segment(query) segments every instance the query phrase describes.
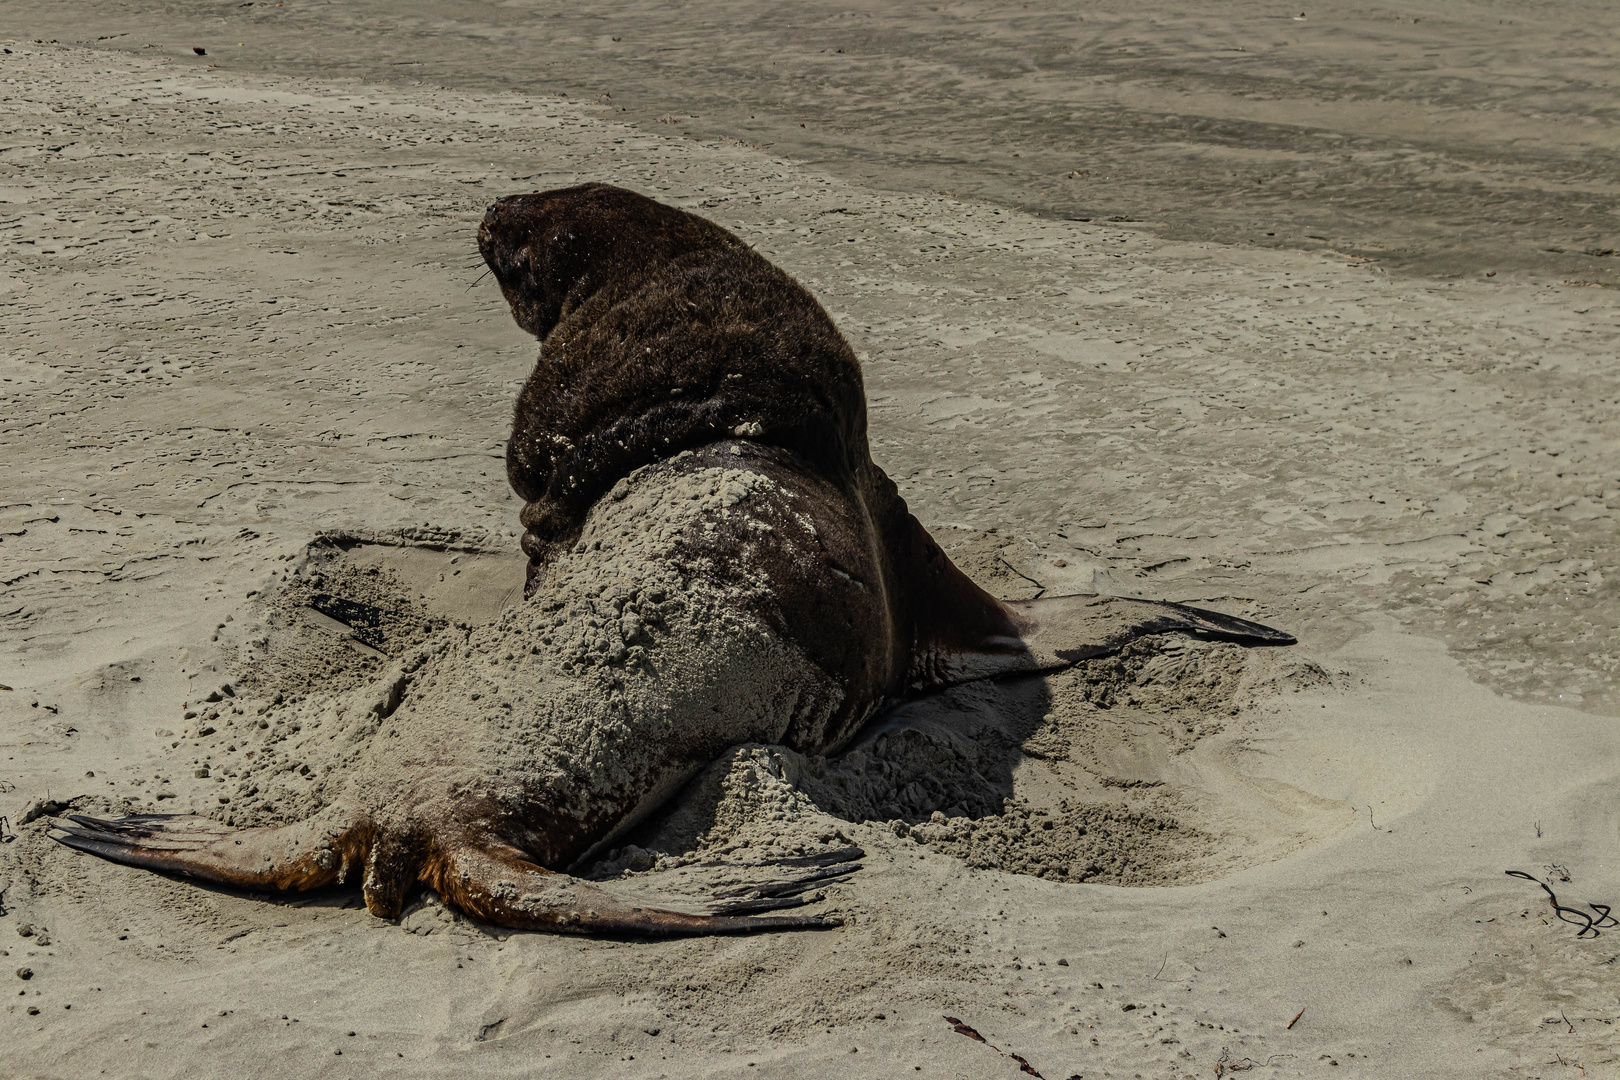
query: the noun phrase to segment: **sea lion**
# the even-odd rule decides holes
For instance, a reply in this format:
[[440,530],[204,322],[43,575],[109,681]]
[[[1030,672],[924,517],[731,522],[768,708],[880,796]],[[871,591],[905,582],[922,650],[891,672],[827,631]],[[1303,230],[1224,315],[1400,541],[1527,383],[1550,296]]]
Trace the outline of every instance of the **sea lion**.
[[816,878],[851,867],[844,852],[745,902],[695,913],[639,907],[559,871],[645,817],[727,747],[745,741],[780,743],[806,753],[834,752],[875,716],[919,692],[997,674],[1055,669],[1113,651],[1141,635],[1184,629],[1257,644],[1292,644],[1290,635],[1238,618],[1173,604],[1084,595],[1004,603],[972,584],[935,544],[869,454],[861,367],[825,311],[804,288],[719,225],[620,188],[596,184],[499,199],[479,226],[478,244],[519,325],[541,341],[541,356],[518,401],[507,457],[509,482],[524,500],[525,601],[486,626],[450,630],[391,670],[371,693],[364,747],[341,796],[309,820],[276,828],[230,829],[203,817],[146,815],[109,821],[73,815],[58,840],[120,862],[258,889],[299,890],[343,880],[363,866],[363,898],[373,915],[397,918],[408,890],[420,881],[472,916],[506,926],[579,932],[712,933],[830,925],[826,920],[751,913],[789,905]]

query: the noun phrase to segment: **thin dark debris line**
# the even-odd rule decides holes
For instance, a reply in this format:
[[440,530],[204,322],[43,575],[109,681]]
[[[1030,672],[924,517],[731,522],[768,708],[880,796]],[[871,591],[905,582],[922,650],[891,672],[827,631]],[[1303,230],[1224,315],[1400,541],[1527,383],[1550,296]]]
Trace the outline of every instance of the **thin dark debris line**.
[[974,1029],[957,1018],[947,1015],[942,1018],[952,1025],[954,1031],[985,1045],[999,1054],[1018,1063],[1021,1072],[1035,1077],[1039,1080],[1045,1079],[1023,1056],[1013,1052],[1005,1051],[992,1044]]
[[1009,562],[1005,558],[998,555],[997,557],[1000,562],[1016,575],[1035,586],[1039,591],[1034,599],[1038,599],[1043,595],[1047,587],[1038,581],[1019,571]]

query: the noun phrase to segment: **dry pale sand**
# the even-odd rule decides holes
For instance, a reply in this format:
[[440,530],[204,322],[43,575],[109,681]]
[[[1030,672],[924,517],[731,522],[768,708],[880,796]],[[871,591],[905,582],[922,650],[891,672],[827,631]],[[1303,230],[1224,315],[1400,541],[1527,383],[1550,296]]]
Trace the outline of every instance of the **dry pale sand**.
[[[1446,231],[1432,199],[1505,222],[1430,260],[1325,244],[1244,241],[1221,205],[1142,223],[1074,220],[1028,193],[997,201],[989,165],[972,200],[938,193],[923,169],[862,175],[861,157],[687,136],[578,99],[495,88],[494,60],[452,88],[314,78],[320,49],[294,74],[217,68],[173,46],[134,55],[26,40],[0,56],[0,214],[7,273],[0,290],[0,755],[4,1071],[14,1076],[413,1075],[988,1077],[1067,1077],[1620,1075],[1620,930],[1579,937],[1512,868],[1550,879],[1567,905],[1620,902],[1616,615],[1620,443],[1612,343],[1620,307],[1606,277],[1531,258],[1539,225],[1471,180],[1345,209],[1301,179],[1302,210],[1385,234]],[[95,861],[49,842],[44,812],[129,806],[271,816],[293,812],[331,756],[288,735],[286,695],[307,711],[361,692],[389,653],[451,619],[484,619],[517,600],[516,509],[500,465],[510,404],[535,354],[476,265],[472,225],[495,194],[588,179],[612,180],[706,214],[742,235],[821,296],[866,363],[875,456],[965,568],[1004,596],[1090,589],[1206,603],[1298,632],[1297,648],[1262,652],[1169,641],[1064,675],[969,687],[907,709],[840,761],[805,761],[769,748],[740,749],[598,873],[657,864],[630,884],[676,888],[693,852],[739,857],[775,838],[865,846],[868,866],[816,908],[846,918],[836,932],[643,944],[489,932],[420,897],[400,926],[372,919],[346,891],[293,902],[206,888]],[[1593,251],[1613,236],[1611,177],[1569,163],[1609,161],[1613,117],[1585,98],[1535,127],[1535,86],[1486,109],[1464,93],[1499,56],[1475,38],[1431,126],[1553,189]],[[394,621],[354,630],[309,608],[321,596],[380,604]],[[1520,39],[1532,60],[1580,39],[1570,15]],[[477,67],[460,28],[422,24],[415,33]],[[380,44],[345,73],[379,77],[390,53]],[[354,38],[360,4],[330,20],[335,41]],[[31,39],[72,10],[26,10]],[[254,774],[241,760],[251,750],[293,766]],[[690,52],[671,94],[703,81]]]

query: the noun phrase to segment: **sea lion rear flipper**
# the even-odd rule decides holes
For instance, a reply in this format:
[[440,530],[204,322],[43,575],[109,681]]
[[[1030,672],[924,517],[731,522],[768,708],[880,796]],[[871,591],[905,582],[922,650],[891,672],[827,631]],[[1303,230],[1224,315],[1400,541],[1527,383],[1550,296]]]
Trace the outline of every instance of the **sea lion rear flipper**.
[[1065,667],[1081,660],[1110,654],[1139,637],[1176,630],[1193,631],[1248,645],[1292,645],[1297,640],[1290,634],[1238,617],[1170,602],[1143,600],[1091,594],[1080,594],[1025,601],[1005,601],[1004,606],[1014,615],[1033,670]]
[[[767,894],[733,899],[700,912],[683,912],[639,904],[613,895],[601,886],[539,867],[516,849],[499,843],[467,844],[455,848],[448,853],[442,875],[433,884],[448,901],[479,920],[517,928],[570,933],[616,933],[655,936],[690,936],[745,933],[775,930],[832,928],[841,924],[837,919],[796,916],[747,917],[746,913],[803,904],[788,883],[769,890]],[[811,874],[815,884],[827,884],[824,867]]]
[[235,829],[208,818],[186,815],[139,815],[109,820],[69,813],[73,826],[58,824],[52,838],[65,845],[119,863],[198,878],[245,888],[277,890],[305,890],[343,880],[358,847],[351,833],[335,834],[317,819],[283,827]]

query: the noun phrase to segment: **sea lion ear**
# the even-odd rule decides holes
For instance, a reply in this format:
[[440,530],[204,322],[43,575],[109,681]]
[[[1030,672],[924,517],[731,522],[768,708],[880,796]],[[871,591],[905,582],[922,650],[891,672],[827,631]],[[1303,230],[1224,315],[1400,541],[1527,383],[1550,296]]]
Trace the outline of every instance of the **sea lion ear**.
[[532,277],[539,287],[540,317],[543,321],[543,329],[530,329],[542,340],[557,323],[584,300],[592,290],[590,280],[589,252],[579,236],[571,228],[553,229],[529,245],[529,258]]

